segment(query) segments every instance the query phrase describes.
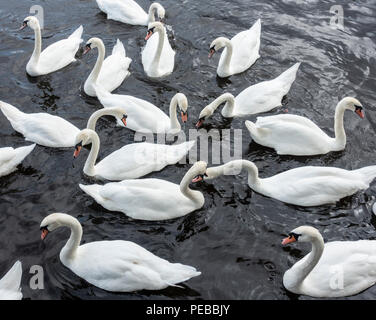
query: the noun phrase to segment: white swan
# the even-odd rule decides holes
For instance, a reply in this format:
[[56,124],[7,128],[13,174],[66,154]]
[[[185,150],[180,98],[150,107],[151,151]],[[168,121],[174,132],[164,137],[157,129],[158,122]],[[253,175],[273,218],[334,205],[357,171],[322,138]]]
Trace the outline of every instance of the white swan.
[[60,227],[68,227],[71,231],[70,238],[60,252],[60,259],[63,264],[78,276],[95,286],[108,291],[119,292],[128,292],[146,289],[149,290],[159,290],[188,280],[201,274],[193,267],[176,263],[171,263],[163,259],[156,256],[142,247],[132,242],[120,240],[90,242],[80,245],[83,231],[81,225],[77,219],[69,215],[62,213],[53,213],[44,218],[40,225],[42,232],[41,237],[43,241],[49,233]]
[[245,124],[253,140],[259,144],[275,149],[279,155],[311,155],[324,154],[333,151],[337,151],[344,150],[346,143],[346,136],[344,128],[343,119],[345,110],[350,110],[356,112],[361,118],[365,117],[362,109],[362,105],[356,98],[346,97],[339,102],[336,107],[334,124],[335,134],[335,138],[330,137],[308,118],[296,115],[283,114],[265,117],[258,117],[256,123],[247,120]]
[[153,22],[148,25],[148,31],[145,40],[147,40],[155,34],[159,35],[158,36],[158,41],[157,46],[154,39],[150,46],[146,46],[142,52],[142,62],[144,69],[145,73],[150,77],[161,77],[169,75],[173,72],[174,66],[175,51],[172,49],[167,37],[166,31],[162,23],[158,22]]
[[158,3],[151,3],[147,14],[135,1],[131,0],[96,0],[97,3],[100,10],[107,14],[107,19],[109,19],[133,25],[138,25],[147,26],[151,22],[155,22],[155,12],[161,20],[165,15],[165,9]]
[[174,164],[181,160],[194,145],[196,141],[190,141],[175,145],[168,145],[148,143],[145,142],[129,144],[113,152],[96,164],[95,163],[99,152],[100,144],[100,140],[95,131],[88,129],[83,129],[77,136],[75,142],[75,148],[74,157],[77,158],[83,145],[91,143],[92,147],[84,167],[84,173],[89,176],[93,176],[100,179],[104,179],[116,181],[127,179],[136,179],[154,171],[161,171],[165,166]]
[[4,277],[0,279],[0,300],[21,300],[23,295],[22,294],[21,289],[22,269],[22,265],[20,261],[17,261],[12,267],[5,275]]
[[259,178],[258,173],[258,169],[253,162],[246,160],[233,160],[223,165],[206,169],[206,175],[201,177],[199,180],[206,179],[212,179],[222,175],[233,175],[238,174],[245,168],[248,172],[248,184],[250,188],[259,193],[279,200],[283,202],[303,206],[317,206],[327,204],[334,203],[343,198],[351,195],[361,190],[367,189],[372,181],[376,176],[376,166],[369,166],[354,170],[348,170],[332,167],[307,166],[291,169],[267,178]]
[[221,113],[225,117],[240,117],[265,112],[282,105],[282,99],[289,91],[292,85],[295,80],[297,71],[301,63],[297,63],[285,71],[275,79],[258,83],[245,89],[234,98],[233,94],[227,93],[223,94],[213,101],[200,112],[199,120],[195,126],[200,127],[204,121],[208,119],[222,103],[225,103]]
[[283,246],[293,242],[307,242],[312,244],[312,251],[286,271],[283,277],[283,283],[286,289],[294,293],[306,295],[319,298],[328,297],[342,297],[354,295],[374,285],[376,281],[376,240],[338,241],[325,243],[319,231],[313,227],[307,226],[300,226],[292,231],[287,238],[282,241]]
[[223,78],[243,72],[252,66],[260,56],[259,54],[261,30],[261,21],[259,18],[254,25],[248,30],[243,31],[234,36],[231,40],[224,37],[220,37],[216,39],[211,43],[210,48],[209,59],[217,51],[222,48],[225,47],[221,55],[217,69],[218,76]]
[[103,185],[79,185],[82,190],[93,198],[106,209],[113,211],[119,211],[134,219],[154,221],[171,219],[180,217],[201,208],[204,204],[204,197],[202,193],[198,191],[190,190],[189,185],[192,179],[197,176],[205,173],[206,167],[206,162],[199,161],[195,163],[185,175],[179,185],[160,179],[142,179],[124,180],[120,182],[114,182]]
[[[24,136],[26,141],[31,141],[43,146],[50,147],[71,147],[75,146],[75,139],[80,130],[75,126],[63,118],[45,113],[33,113],[29,114],[22,112],[15,107],[0,100],[0,109],[10,122],[13,128]],[[104,115],[112,115],[121,120],[125,126],[127,116],[122,108],[109,108],[95,111],[88,121],[88,128],[95,130],[95,126],[98,119]]]
[[21,30],[28,26],[34,30],[35,36],[35,46],[31,57],[26,67],[27,73],[31,76],[38,76],[47,74],[63,68],[76,60],[75,55],[79,48],[80,43],[83,41],[82,37],[83,27],[81,26],[77,29],[67,38],[56,42],[41,51],[42,46],[40,25],[38,19],[34,16],[27,16],[24,20]]
[[[104,89],[103,87],[95,86],[97,96],[102,105],[106,108],[118,106],[124,108],[124,109],[129,117],[127,124],[127,128],[139,132],[166,133],[176,134],[181,131],[181,126],[177,118],[177,106],[181,111],[181,116],[184,123],[187,121],[187,116],[188,102],[186,96],[182,93],[176,93],[170,102],[169,117],[158,107],[144,100],[132,96],[126,95],[112,94]],[[117,124],[122,125],[119,119]]]
[[113,47],[112,54],[104,60],[105,52],[105,47],[101,39],[97,38],[90,38],[86,44],[84,54],[94,48],[98,48],[98,57],[94,67],[84,84],[84,91],[88,96],[96,97],[95,89],[93,87],[93,83],[97,83],[104,87],[107,91],[111,92],[121,85],[125,78],[131,74],[128,70],[129,66],[132,61],[130,58],[126,57],[126,53],[122,43],[118,38],[116,45]]
[[35,144],[29,146],[21,147],[15,149],[11,147],[1,148],[0,149],[0,177],[3,176],[7,175],[15,171],[16,170],[18,165],[23,161],[25,157],[31,153],[35,147]]

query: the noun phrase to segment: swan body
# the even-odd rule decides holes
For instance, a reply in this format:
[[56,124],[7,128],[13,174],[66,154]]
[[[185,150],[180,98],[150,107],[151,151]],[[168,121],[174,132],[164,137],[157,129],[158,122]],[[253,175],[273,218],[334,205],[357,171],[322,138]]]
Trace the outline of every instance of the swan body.
[[155,12],[161,20],[165,15],[165,11],[163,7],[158,3],[152,3],[147,14],[134,0],[96,0],[97,3],[100,10],[107,14],[107,19],[109,19],[133,25],[138,25],[147,26],[149,22],[155,22]]
[[196,141],[190,141],[176,145],[167,145],[147,143],[146,142],[129,144],[115,151],[95,165],[95,162],[99,151],[100,143],[99,138],[95,131],[89,129],[85,129],[78,134],[75,141],[76,148],[75,157],[79,154],[82,145],[91,143],[92,147],[84,168],[84,174],[102,179],[112,180],[112,181],[128,179],[135,179],[143,176],[151,172],[162,170],[165,166],[174,164],[181,160],[194,145]]
[[148,25],[148,31],[147,35],[145,39],[149,42],[150,38],[154,37],[158,34],[158,41],[153,39],[149,46],[147,44],[142,52],[142,62],[144,69],[145,73],[150,77],[154,77],[154,78],[167,76],[173,72],[174,66],[175,51],[172,49],[167,37],[167,34],[165,28],[162,23],[158,22],[153,22]]
[[333,151],[337,151],[344,150],[346,143],[346,136],[343,123],[343,119],[345,110],[351,110],[355,112],[362,118],[364,117],[361,103],[356,99],[350,97],[346,97],[337,104],[335,115],[335,138],[330,137],[309,119],[301,116],[284,114],[265,117],[258,117],[256,123],[249,121],[244,122],[253,140],[259,144],[275,149],[279,155],[311,155],[324,154]]
[[[187,118],[188,101],[185,95],[181,93],[178,93],[171,99],[169,117],[160,109],[156,106],[142,99],[127,95],[112,94],[105,90],[99,86],[95,86],[98,99],[105,108],[121,106],[127,112],[129,119],[126,127],[137,132],[168,133],[175,134],[181,131],[181,126],[177,119],[177,106],[181,110],[183,122],[185,122]],[[117,124],[122,125],[119,119]]]
[[[75,139],[80,130],[75,126],[63,118],[45,113],[33,113],[29,114],[22,112],[15,107],[0,100],[0,109],[10,122],[13,128],[24,136],[26,141],[31,141],[43,146],[50,147],[71,147],[75,146]],[[95,129],[95,125],[99,117],[105,115],[114,115],[119,119],[120,115],[123,119],[124,111],[119,108],[109,108],[106,110],[98,111],[92,115],[91,119],[88,123],[90,129]]]
[[108,291],[117,292],[129,292],[146,289],[147,290],[160,290],[170,286],[176,286],[177,283],[183,282],[201,274],[193,267],[177,263],[171,263],[163,259],[158,257],[142,247],[132,242],[120,240],[90,242],[80,245],[83,231],[81,225],[78,220],[66,214],[60,213],[53,213],[44,218],[41,224],[42,233],[41,238],[45,239],[48,233],[60,227],[67,227],[71,229],[71,234],[69,240],[60,252],[60,259],[63,264],[78,276],[95,286]]
[[286,271],[283,277],[283,283],[286,289],[294,293],[306,295],[319,298],[328,297],[342,297],[354,295],[374,285],[376,281],[376,240],[338,241],[325,243],[321,235],[317,229],[309,226],[302,226],[295,229],[290,233],[289,237],[284,239],[282,243],[285,245],[296,241],[301,242],[308,242],[312,244],[312,251]]
[[108,91],[110,92],[119,87],[126,77],[130,75],[128,68],[132,60],[126,56],[126,52],[122,43],[118,38],[116,44],[113,48],[112,54],[105,59],[104,60],[105,52],[105,47],[101,39],[97,38],[92,38],[87,41],[85,53],[94,48],[98,48],[98,57],[95,65],[84,85],[84,91],[88,96],[96,97],[95,89],[93,87],[93,83],[97,83],[102,86]]
[[63,68],[76,60],[75,55],[79,48],[80,43],[83,41],[82,37],[83,27],[81,26],[77,29],[67,38],[56,42],[41,51],[42,44],[41,35],[41,31],[38,19],[34,16],[29,16],[24,19],[22,29],[28,26],[34,30],[35,36],[35,46],[31,57],[26,67],[27,73],[31,76],[38,76],[48,74],[54,72]]
[[16,170],[18,165],[23,161],[25,157],[31,153],[35,147],[35,144],[29,146],[21,147],[15,149],[11,147],[1,148],[0,149],[0,177],[3,176],[7,175],[15,171]]
[[114,182],[103,185],[79,185],[81,189],[106,209],[112,211],[119,211],[134,219],[154,221],[171,219],[183,216],[202,207],[204,203],[204,197],[201,192],[192,190],[188,187],[190,182],[196,176],[204,173],[206,169],[206,163],[201,161],[195,163],[185,175],[179,185],[160,179],[140,179],[124,180],[120,182]]
[[0,279],[0,300],[21,300],[23,295],[22,294],[21,289],[22,269],[22,265],[20,261],[17,261],[7,273],[4,277]]
[[231,175],[238,174],[245,168],[248,172],[248,184],[250,188],[257,192],[266,196],[274,198],[283,202],[301,206],[317,206],[327,204],[334,203],[345,197],[352,195],[360,190],[367,189],[372,181],[376,176],[376,166],[369,166],[354,170],[348,170],[332,167],[307,166],[291,169],[267,178],[259,178],[257,166],[252,162],[247,160],[233,160],[221,166],[208,168],[206,172],[207,176],[206,179],[212,179],[221,175]]
[[292,85],[295,80],[297,71],[301,63],[297,63],[272,80],[260,82],[245,89],[238,95],[235,97],[229,93],[225,93],[220,96],[203,109],[200,113],[198,122],[196,126],[200,127],[204,121],[210,117],[221,104],[225,103],[225,104],[221,112],[222,116],[229,118],[230,117],[241,117],[245,116],[269,111],[277,107],[282,105],[282,99],[289,91]]
[[261,21],[259,18],[254,25],[248,30],[243,31],[234,36],[231,40],[224,37],[220,37],[211,42],[209,58],[217,51],[222,48],[225,47],[221,55],[217,69],[217,76],[224,78],[236,74],[241,73],[251,67],[260,56],[259,54],[261,30]]

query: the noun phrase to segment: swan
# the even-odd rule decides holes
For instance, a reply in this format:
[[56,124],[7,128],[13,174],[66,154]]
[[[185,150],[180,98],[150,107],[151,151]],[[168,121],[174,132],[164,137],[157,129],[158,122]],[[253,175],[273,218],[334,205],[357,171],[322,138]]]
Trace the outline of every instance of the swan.
[[51,73],[63,68],[76,60],[75,55],[79,48],[80,43],[83,41],[82,36],[83,29],[82,25],[78,28],[67,38],[56,42],[41,51],[42,44],[41,35],[41,31],[38,19],[34,16],[29,16],[24,19],[23,24],[20,31],[28,26],[35,31],[35,46],[31,57],[26,67],[27,73],[31,76],[38,76]]
[[212,167],[207,169],[204,176],[199,177],[198,181],[205,179],[212,179],[222,175],[233,175],[238,174],[245,168],[248,172],[248,184],[250,188],[259,193],[286,203],[302,206],[317,206],[327,204],[334,203],[343,198],[351,195],[361,190],[367,189],[372,181],[376,176],[376,166],[369,166],[354,170],[347,170],[333,167],[305,166],[288,170],[267,178],[259,178],[258,173],[258,169],[253,162],[246,160],[234,160],[220,166]]
[[149,22],[155,22],[155,13],[157,13],[159,19],[163,19],[165,15],[165,10],[160,4],[155,2],[151,4],[147,14],[134,0],[96,0],[97,3],[100,10],[107,14],[107,19],[109,19],[133,25],[138,25],[147,26]]
[[256,123],[247,120],[245,124],[253,140],[259,144],[275,149],[279,155],[299,155],[297,156],[310,155],[325,154],[332,151],[340,151],[345,149],[346,143],[346,136],[343,121],[345,110],[350,110],[356,112],[362,119],[364,116],[362,105],[357,99],[350,97],[346,97],[339,102],[336,107],[334,124],[335,134],[335,138],[330,137],[308,118],[296,115],[283,114],[264,117],[258,117]]
[[282,105],[282,99],[289,91],[292,85],[295,80],[297,71],[301,63],[296,63],[276,78],[272,80],[260,82],[245,89],[235,97],[229,93],[224,93],[203,109],[200,113],[196,127],[200,127],[204,121],[208,119],[223,102],[225,105],[221,112],[223,117],[241,117],[269,111],[277,107]]
[[222,78],[224,78],[243,72],[252,66],[260,56],[259,54],[261,30],[261,21],[259,18],[250,29],[241,32],[236,35],[230,40],[224,37],[219,37],[212,42],[210,46],[209,58],[211,58],[215,52],[224,47],[225,47],[221,55],[217,69],[217,75]]
[[[166,133],[175,134],[181,132],[181,126],[177,118],[177,106],[180,110],[183,123],[187,122],[187,114],[188,104],[187,97],[182,93],[175,94],[171,101],[169,111],[169,117],[158,107],[144,100],[132,96],[126,95],[112,94],[96,84],[95,88],[98,98],[102,105],[106,108],[118,106],[122,107],[127,113],[129,117],[129,121],[127,123],[127,128],[139,132]],[[122,125],[119,119],[117,124]]]
[[343,297],[357,294],[374,285],[376,281],[376,240],[336,241],[325,243],[320,233],[317,229],[310,226],[300,226],[292,231],[287,238],[283,239],[282,244],[285,245],[295,242],[307,242],[312,244],[312,251],[285,272],[283,278],[283,283],[286,289],[294,293],[306,295],[319,298],[328,297]]
[[0,300],[21,300],[23,295],[22,294],[21,289],[22,269],[22,265],[20,261],[16,261],[16,262],[12,267],[5,275],[4,277],[0,279]]
[[192,179],[199,175],[204,174],[207,166],[205,162],[199,161],[192,166],[184,176],[179,185],[164,180],[151,178],[147,179],[140,179],[124,180],[120,182],[114,182],[103,185],[79,185],[82,190],[94,199],[106,209],[112,211],[119,211],[134,219],[154,221],[171,219],[181,217],[191,212],[201,208],[204,204],[204,197],[202,193],[189,188],[189,184]]
[[113,47],[112,54],[104,60],[105,52],[105,47],[101,39],[95,37],[88,40],[86,44],[84,54],[85,54],[94,48],[98,48],[98,57],[94,67],[84,85],[84,91],[88,96],[96,97],[95,89],[93,87],[93,83],[98,83],[110,92],[119,87],[126,77],[130,75],[128,68],[133,59],[126,57],[126,53],[122,43],[118,38],[116,45]]
[[109,291],[116,292],[128,292],[146,289],[147,290],[159,290],[188,280],[193,277],[202,274],[193,267],[176,263],[171,263],[163,259],[158,257],[142,247],[133,242],[121,240],[112,240],[88,242],[80,246],[83,231],[80,222],[75,218],[67,214],[61,213],[53,213],[44,218],[40,225],[42,231],[41,238],[43,241],[49,233],[60,227],[68,227],[71,231],[70,238],[60,252],[60,259],[62,263],[74,273],[96,287]]
[[142,52],[142,62],[144,69],[145,73],[150,77],[161,77],[169,75],[173,72],[174,66],[175,51],[172,49],[167,37],[166,31],[162,23],[158,22],[153,22],[148,25],[148,31],[145,40],[149,40],[154,34],[158,34],[158,42],[152,40],[151,46],[146,46]]
[[83,170],[86,175],[95,177],[100,179],[104,179],[116,181],[127,179],[135,179],[143,176],[151,172],[162,170],[165,166],[174,164],[181,160],[194,145],[196,141],[190,141],[176,145],[167,145],[148,143],[145,142],[129,144],[113,152],[105,158],[100,161],[99,163],[95,164],[99,152],[100,144],[100,140],[96,132],[90,129],[84,129],[76,136],[75,145],[74,158],[78,157],[83,145],[91,143],[92,147]]
[[[75,126],[63,118],[45,113],[31,113],[29,114],[22,112],[15,107],[0,100],[0,109],[10,122],[13,128],[24,136],[26,141],[31,141],[43,146],[60,148],[63,147],[71,147],[75,146],[75,139],[80,130]],[[96,123],[99,117],[106,115],[113,115],[122,121],[125,126],[127,116],[122,108],[108,108],[94,112],[88,122],[88,128],[95,130]]]
[[0,177],[3,176],[7,175],[13,172],[17,169],[17,167],[24,159],[27,156],[32,152],[35,147],[35,144],[29,146],[21,147],[15,149],[11,147],[0,148]]

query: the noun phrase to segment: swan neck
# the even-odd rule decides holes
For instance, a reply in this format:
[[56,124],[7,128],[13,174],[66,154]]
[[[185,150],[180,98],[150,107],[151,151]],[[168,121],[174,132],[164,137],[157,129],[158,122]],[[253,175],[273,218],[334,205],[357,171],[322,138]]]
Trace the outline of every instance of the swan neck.
[[[231,95],[226,95],[220,103],[227,102],[222,110],[222,115],[226,117],[233,117],[234,115],[235,100],[233,96]],[[218,106],[215,108],[218,108],[219,104]]]
[[85,164],[84,169],[84,173],[89,176],[94,176],[95,174],[95,164],[99,151],[100,145],[100,141],[98,136],[96,133],[91,136],[91,149],[88,157]]
[[39,24],[34,30],[35,37],[34,50],[33,52],[30,60],[34,60],[36,64],[39,60],[39,59],[41,52],[41,30]]
[[198,196],[202,194],[201,193],[197,191],[195,191],[189,188],[189,185],[194,177],[197,175],[194,171],[190,170],[185,174],[185,175],[181,181],[180,185],[180,189],[183,195],[190,199],[196,203],[200,204],[201,200],[202,199]]
[[335,139],[336,143],[342,146],[346,146],[346,136],[344,126],[344,114],[346,109],[343,105],[339,103],[336,108],[335,113],[334,127],[335,131]]
[[72,259],[76,256],[77,249],[80,244],[82,236],[82,232],[83,233],[81,224],[76,220],[75,219],[66,224],[66,226],[70,228],[71,232],[70,237],[65,245],[61,251],[61,254],[62,260],[67,260]]
[[181,127],[177,117],[177,112],[178,100],[175,95],[171,100],[169,109],[170,121],[170,128],[174,130],[177,129],[180,131]]
[[222,65],[222,66],[225,71],[225,72],[230,73],[230,65],[233,52],[233,47],[231,41],[228,39],[224,39],[224,44],[227,50],[226,51]]
[[92,71],[89,76],[90,79],[95,83],[97,80],[101,70],[103,64],[105,53],[105,48],[103,43],[99,43],[97,47],[98,49],[98,56],[94,67]]
[[154,5],[153,7],[153,3],[149,8],[148,15],[148,23],[156,22],[155,21],[155,13],[157,9]]
[[157,29],[158,39],[158,45],[153,61],[152,65],[156,68],[158,68],[158,67],[160,60],[164,43],[164,39],[165,35],[164,31],[161,29]]
[[98,110],[91,115],[87,123],[87,129],[91,129],[91,130],[95,131],[96,125],[97,122],[99,118],[105,115],[112,115],[112,114],[107,108],[103,108],[99,110]]

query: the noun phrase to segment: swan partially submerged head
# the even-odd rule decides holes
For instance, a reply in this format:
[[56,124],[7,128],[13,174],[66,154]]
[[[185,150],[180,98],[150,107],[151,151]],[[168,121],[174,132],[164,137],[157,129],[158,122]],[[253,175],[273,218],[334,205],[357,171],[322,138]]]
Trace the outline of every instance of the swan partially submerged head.
[[153,23],[149,23],[148,28],[147,34],[145,38],[145,40],[147,40],[151,37],[153,33],[160,31],[163,31],[163,24],[160,22],[151,22]]
[[43,219],[40,225],[40,230],[42,231],[41,235],[41,239],[44,240],[48,234],[50,232],[51,232],[60,227],[67,226],[69,225],[72,219],[70,215],[62,213],[54,213],[49,215]]
[[362,104],[356,98],[350,97],[344,97],[339,103],[339,105],[344,106],[344,108],[355,112],[359,117],[363,119],[364,117],[364,113]]
[[85,48],[83,54],[85,54],[91,50],[92,49],[99,47],[104,47],[103,41],[100,38],[94,37],[90,39],[86,42]]
[[35,16],[29,16],[25,18],[22,25],[19,30],[22,30],[28,26],[34,30],[40,28],[39,21]]
[[210,46],[209,52],[209,56],[207,57],[211,58],[214,54],[217,51],[226,45],[226,43],[228,40],[228,39],[224,37],[221,37],[214,39]]
[[316,228],[309,226],[301,226],[297,228],[296,228],[289,233],[288,237],[284,238],[282,241],[282,245],[286,245],[290,243],[297,242],[312,242],[316,240],[317,239],[322,239],[322,237],[320,233]]
[[182,120],[183,123],[187,122],[188,118],[188,101],[186,96],[182,93],[177,93],[173,98],[174,100],[174,97],[177,101],[178,106],[181,112],[181,116]]
[[198,182],[203,180],[206,175],[207,165],[208,164],[204,161],[199,161],[195,163],[189,171],[190,172],[192,172],[194,177],[192,180],[193,183]]

